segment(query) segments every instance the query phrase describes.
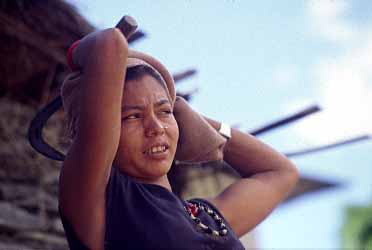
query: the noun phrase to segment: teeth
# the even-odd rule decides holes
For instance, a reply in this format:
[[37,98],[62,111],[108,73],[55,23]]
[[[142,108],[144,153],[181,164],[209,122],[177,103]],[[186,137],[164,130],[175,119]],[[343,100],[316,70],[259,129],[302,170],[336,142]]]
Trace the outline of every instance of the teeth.
[[159,153],[159,152],[163,152],[167,149],[166,148],[165,146],[155,146],[151,148],[148,150],[149,155],[150,154]]

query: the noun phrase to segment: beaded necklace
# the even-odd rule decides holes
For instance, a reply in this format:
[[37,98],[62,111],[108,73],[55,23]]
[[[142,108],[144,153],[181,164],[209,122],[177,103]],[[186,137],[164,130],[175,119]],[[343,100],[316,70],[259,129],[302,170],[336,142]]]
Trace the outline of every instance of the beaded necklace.
[[[190,216],[191,218],[197,225],[199,227],[206,233],[211,234],[215,236],[224,236],[226,235],[228,231],[226,226],[223,222],[221,217],[214,211],[207,206],[198,202],[187,202],[187,205],[185,206],[184,207],[186,211]],[[218,231],[211,228],[203,223],[202,223],[200,219],[196,217],[198,215],[199,211],[200,210],[205,211],[209,216],[213,218],[216,223],[217,223],[219,228]]]

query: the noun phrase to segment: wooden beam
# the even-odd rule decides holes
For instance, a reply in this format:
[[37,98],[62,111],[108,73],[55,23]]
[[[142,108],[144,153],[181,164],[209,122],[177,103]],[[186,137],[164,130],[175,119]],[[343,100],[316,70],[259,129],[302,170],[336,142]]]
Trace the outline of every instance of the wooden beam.
[[138,31],[136,31],[133,35],[132,34],[128,40],[129,45],[130,44],[135,42],[146,37],[146,34],[140,30]]
[[369,135],[360,135],[362,136],[357,136],[352,138],[339,141],[334,143],[306,149],[297,151],[295,152],[285,153],[286,156],[289,157],[301,156],[307,154],[313,153],[326,150],[337,147],[353,143],[359,142],[364,140],[368,140],[372,139],[372,137]]
[[253,131],[247,132],[255,136],[269,131],[282,126],[293,122],[303,118],[309,115],[317,112],[321,110],[319,106],[317,105],[313,105],[309,107],[296,113],[284,118],[280,119],[276,121],[263,126],[260,128],[252,130]]
[[190,69],[179,73],[173,74],[173,78],[175,82],[177,82],[183,80],[192,76],[196,74],[197,72],[197,70],[195,69]]

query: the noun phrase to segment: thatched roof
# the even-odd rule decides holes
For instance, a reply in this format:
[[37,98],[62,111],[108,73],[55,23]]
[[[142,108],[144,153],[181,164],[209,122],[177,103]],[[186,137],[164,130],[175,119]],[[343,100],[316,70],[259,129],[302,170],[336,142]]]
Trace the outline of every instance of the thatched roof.
[[49,90],[56,90],[61,82],[67,70],[65,54],[71,43],[94,30],[94,27],[80,15],[73,6],[66,2],[61,0],[46,1],[36,0],[2,0],[0,6],[0,95],[9,94],[27,103],[34,103],[45,102],[48,98]]

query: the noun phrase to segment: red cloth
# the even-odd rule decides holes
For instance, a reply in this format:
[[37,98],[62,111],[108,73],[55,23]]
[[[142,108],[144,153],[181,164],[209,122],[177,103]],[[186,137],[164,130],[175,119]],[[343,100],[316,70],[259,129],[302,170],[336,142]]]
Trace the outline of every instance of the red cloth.
[[79,69],[79,66],[75,64],[74,64],[72,56],[73,56],[73,50],[79,45],[80,41],[81,40],[78,40],[74,42],[69,48],[67,52],[67,63],[71,70],[74,71]]

